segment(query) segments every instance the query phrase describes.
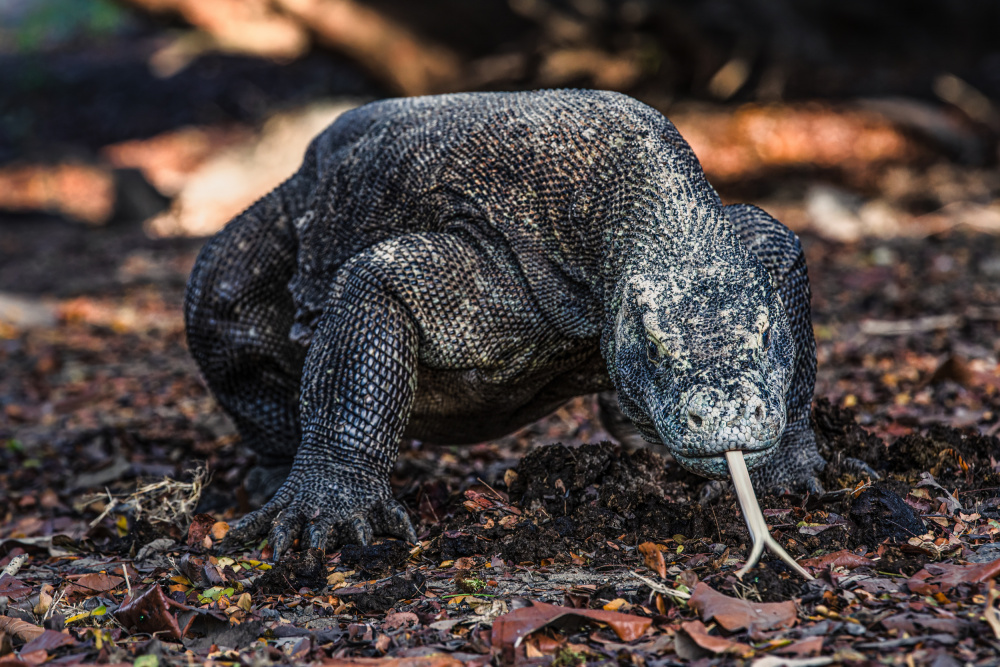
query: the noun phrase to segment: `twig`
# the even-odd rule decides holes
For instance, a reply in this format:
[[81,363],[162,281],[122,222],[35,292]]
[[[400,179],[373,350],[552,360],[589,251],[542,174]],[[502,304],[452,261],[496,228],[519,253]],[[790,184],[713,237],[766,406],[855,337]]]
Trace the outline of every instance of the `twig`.
[[477,481],[478,481],[489,489],[496,497],[496,498],[502,502],[509,502],[504,500],[503,496],[491,486],[479,477],[477,477]]
[[997,589],[993,580],[989,581],[989,588],[987,597],[984,608],[983,615],[988,624],[993,631],[996,638],[1000,639],[1000,614],[995,606],[995,602],[1000,598],[1000,590]]
[[737,496],[753,541],[753,547],[745,565],[735,573],[740,579],[758,563],[766,547],[795,571],[808,580],[814,579],[770,534],[764,517],[757,501],[741,449],[726,452],[726,458]]
[[669,588],[635,572],[630,572],[630,574],[645,583],[652,591],[682,599],[689,599],[692,594]]
[[[93,528],[97,525],[118,506],[118,501],[106,487],[105,491],[108,497],[109,502],[101,513],[93,520],[89,523],[89,527]],[[99,495],[95,497],[99,499]]]
[[28,558],[27,554],[22,554],[12,558],[8,565],[3,570],[0,576],[4,575],[15,576],[27,559]]
[[122,563],[121,567],[127,588],[127,593],[130,600],[132,597],[132,591],[128,574],[124,563]]
[[57,605],[61,600],[65,593],[66,588],[61,588],[55,597],[50,604],[48,609],[43,617],[43,621],[48,620],[53,614]]

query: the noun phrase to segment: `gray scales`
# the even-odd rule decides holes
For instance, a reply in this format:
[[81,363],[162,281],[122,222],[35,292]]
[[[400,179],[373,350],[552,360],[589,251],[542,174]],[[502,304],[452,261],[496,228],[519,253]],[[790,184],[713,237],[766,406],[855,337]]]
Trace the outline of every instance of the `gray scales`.
[[390,495],[389,478],[401,437],[444,443],[471,443],[502,436],[550,412],[572,397],[601,391],[602,412],[613,434],[625,438],[630,424],[650,442],[663,444],[687,469],[715,480],[728,477],[725,451],[742,449],[758,490],[819,490],[816,474],[823,466],[809,422],[816,367],[805,259],[796,235],[755,206],[723,206],[688,145],[664,115],[629,97],[611,92],[560,90],[510,93],[476,93],[379,101],[345,113],[312,142],[297,173],[228,224],[200,253],[187,288],[185,315],[189,346],[209,386],[260,460],[247,486],[274,497],[231,529],[231,540],[268,534],[277,559],[299,536],[307,546],[324,548],[338,542],[368,543],[375,533],[416,539],[407,511]]

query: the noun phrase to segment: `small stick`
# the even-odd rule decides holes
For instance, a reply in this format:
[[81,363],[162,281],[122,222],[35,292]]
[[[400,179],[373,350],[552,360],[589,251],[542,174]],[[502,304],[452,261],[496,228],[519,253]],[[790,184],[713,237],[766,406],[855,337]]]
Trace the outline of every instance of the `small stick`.
[[121,568],[127,587],[127,593],[130,600],[132,597],[132,590],[128,574],[124,563],[122,563]]
[[744,517],[753,540],[753,547],[750,555],[743,567],[735,573],[740,579],[758,563],[766,547],[799,574],[809,581],[814,579],[770,534],[764,517],[757,501],[743,455],[741,450],[726,451],[726,458]]
[[28,557],[27,554],[22,554],[12,558],[8,565],[3,570],[0,576],[5,575],[15,576],[22,566],[27,561]]
[[635,572],[630,572],[630,574],[645,583],[652,591],[682,599],[689,599],[692,594],[669,588]]

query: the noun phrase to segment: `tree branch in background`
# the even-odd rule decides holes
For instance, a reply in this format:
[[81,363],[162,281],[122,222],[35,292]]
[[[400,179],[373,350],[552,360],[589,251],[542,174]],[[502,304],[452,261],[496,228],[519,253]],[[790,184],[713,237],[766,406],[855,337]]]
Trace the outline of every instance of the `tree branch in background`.
[[196,0],[120,0],[125,3],[153,14],[177,14],[196,27],[210,34],[222,48],[273,58],[293,58],[303,55],[313,39],[354,59],[396,92],[407,96],[446,91],[461,75],[460,59],[451,49],[424,41],[407,28],[377,11],[353,0]]
[[417,95],[444,91],[461,76],[461,68],[458,56],[447,48],[421,40],[407,28],[372,9],[352,0],[272,0],[275,4],[299,20],[314,32],[318,41],[355,59],[380,79],[404,94]]
[[309,31],[297,20],[274,11],[270,0],[213,0],[209,3],[202,0],[120,0],[152,14],[177,14],[193,25],[210,34],[222,48],[266,57],[288,59],[299,57],[309,49]]

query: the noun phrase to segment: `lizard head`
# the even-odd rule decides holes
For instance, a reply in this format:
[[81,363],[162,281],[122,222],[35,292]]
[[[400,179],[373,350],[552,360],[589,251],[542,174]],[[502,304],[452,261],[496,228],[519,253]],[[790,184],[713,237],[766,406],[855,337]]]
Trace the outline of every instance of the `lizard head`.
[[794,372],[795,350],[789,322],[773,280],[756,258],[740,273],[710,266],[693,271],[634,276],[626,282],[614,329],[614,352],[611,373],[617,387],[622,411],[648,440],[665,445],[682,465],[693,472],[711,478],[728,478],[725,451],[743,449],[750,470],[763,466],[776,450],[786,424],[786,394]]

